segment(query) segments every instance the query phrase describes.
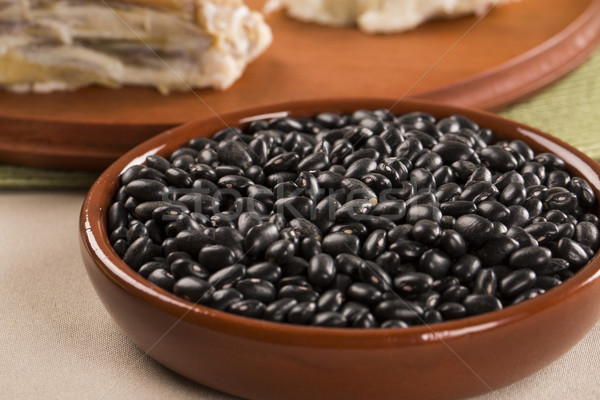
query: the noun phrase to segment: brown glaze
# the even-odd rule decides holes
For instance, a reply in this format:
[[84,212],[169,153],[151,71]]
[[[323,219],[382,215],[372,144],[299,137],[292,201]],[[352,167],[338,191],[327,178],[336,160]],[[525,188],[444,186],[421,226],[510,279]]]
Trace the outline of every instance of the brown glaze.
[[152,357],[172,370],[210,387],[249,399],[399,399],[452,399],[478,394],[507,385],[536,371],[559,357],[580,340],[600,317],[600,259],[598,255],[571,279],[544,295],[500,311],[439,324],[399,329],[356,330],[348,329],[305,327],[254,320],[217,311],[185,301],[151,284],[125,265],[111,248],[106,233],[106,212],[118,187],[118,175],[129,165],[143,162],[147,154],[167,155],[193,137],[208,136],[225,125],[238,126],[252,116],[281,112],[297,117],[306,117],[321,111],[347,112],[360,108],[391,108],[393,112],[426,111],[438,117],[459,113],[497,132],[497,138],[522,139],[537,152],[550,151],[565,159],[572,174],[585,177],[600,199],[600,166],[577,150],[542,132],[488,113],[414,101],[394,104],[394,100],[321,100],[257,108],[225,115],[222,122],[215,118],[186,124],[155,137],[127,153],[105,171],[90,190],[82,209],[80,223],[81,251],[89,277],[108,311],[133,342]]
[[[537,90],[562,76],[582,62],[600,41],[600,0],[553,0],[550,7],[547,0],[523,0],[495,9],[473,28],[476,17],[430,22],[411,32],[386,36],[371,36],[351,28],[332,28],[296,22],[277,12],[266,19],[273,29],[275,39],[270,49],[247,68],[242,78],[226,91],[201,90],[196,92],[163,96],[151,89],[129,88],[118,90],[90,88],[71,93],[17,95],[0,91],[0,162],[56,168],[100,171],[128,149],[157,133],[188,120],[210,117],[235,109],[307,99],[338,97],[375,97],[398,98],[411,96],[463,106],[491,109],[498,109]],[[253,8],[260,8],[265,0],[249,0]]]

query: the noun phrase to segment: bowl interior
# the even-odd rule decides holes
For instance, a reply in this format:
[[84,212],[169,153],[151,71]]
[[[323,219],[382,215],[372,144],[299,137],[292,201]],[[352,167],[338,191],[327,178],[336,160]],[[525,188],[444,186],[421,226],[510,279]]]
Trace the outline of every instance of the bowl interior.
[[311,102],[300,102],[263,107],[235,112],[201,121],[191,122],[158,135],[129,151],[106,170],[92,187],[83,206],[81,217],[81,231],[88,250],[103,273],[126,291],[157,308],[195,324],[199,324],[222,332],[271,342],[331,347],[379,347],[422,344],[435,340],[467,335],[492,329],[498,325],[515,323],[547,309],[575,295],[598,278],[600,263],[598,254],[573,277],[543,296],[494,312],[428,326],[418,326],[402,329],[355,330],[296,326],[241,317],[193,304],[155,286],[129,268],[110,246],[106,229],[106,213],[119,186],[119,175],[130,166],[143,163],[148,155],[155,154],[167,156],[193,137],[207,137],[226,127],[243,127],[251,121],[286,116],[305,118],[324,111],[345,113],[360,109],[372,109],[385,108],[397,114],[424,110],[437,118],[458,114],[462,115],[495,132],[495,139],[523,139],[536,153],[552,152],[567,162],[569,174],[585,178],[600,199],[600,165],[572,147],[549,135],[527,126],[488,113],[421,101],[396,101],[387,99],[347,100],[323,100]]

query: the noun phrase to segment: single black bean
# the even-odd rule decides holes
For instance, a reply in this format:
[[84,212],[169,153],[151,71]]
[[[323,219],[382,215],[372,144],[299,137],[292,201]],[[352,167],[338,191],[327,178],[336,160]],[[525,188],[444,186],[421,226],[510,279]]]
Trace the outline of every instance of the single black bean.
[[163,289],[168,291],[172,291],[175,284],[175,280],[173,276],[166,269],[158,268],[153,271],[148,275],[147,280]]
[[421,271],[431,276],[435,279],[439,279],[447,275],[453,261],[442,251],[438,249],[431,249],[426,251],[425,251],[419,260],[419,267]]
[[282,322],[286,321],[287,315],[293,307],[299,303],[295,300],[290,298],[283,298],[274,301],[269,304],[266,308],[264,314],[263,312],[262,318],[271,321]]
[[473,294],[494,295],[496,294],[498,285],[498,279],[495,272],[492,269],[486,268],[484,269],[480,269],[475,278],[472,291]]
[[533,288],[528,290],[527,290],[517,297],[514,300],[511,304],[517,304],[526,300],[534,298],[546,292],[544,289],[540,288]]
[[514,182],[507,185],[505,189],[502,192],[499,197],[500,202],[506,205],[523,205],[526,200],[526,191],[525,187],[523,183]]
[[201,304],[207,303],[210,300],[210,296],[212,289],[211,285],[205,280],[194,276],[186,276],[176,281],[172,289],[174,294],[194,303]]
[[478,207],[473,201],[457,200],[459,201],[449,201],[441,203],[439,208],[441,212],[445,215],[449,215],[455,217],[459,217],[465,214],[472,214],[478,212]]
[[268,281],[256,278],[250,278],[248,279],[242,279],[235,284],[235,288],[246,298],[255,299],[267,304],[276,299],[276,290],[272,283]]
[[538,243],[543,244],[551,241],[558,236],[558,228],[555,224],[548,222],[538,222],[525,227],[524,231],[531,235]]
[[431,205],[424,204],[426,205],[414,205],[408,209],[406,216],[407,223],[411,224],[415,224],[417,221],[425,219],[440,223],[442,217],[442,213],[438,207]]
[[147,279],[150,274],[155,270],[159,269],[168,270],[168,265],[161,261],[149,261],[141,266],[138,271],[139,274],[143,277]]
[[445,229],[441,234],[438,241],[438,247],[451,257],[455,258],[463,255],[467,253],[468,248],[467,244],[464,238],[461,234],[456,231],[452,229]]
[[423,308],[414,303],[400,299],[393,299],[389,300],[384,300],[377,305],[373,310],[373,313],[376,318],[381,321],[394,320],[399,320],[404,321],[410,324],[419,323],[423,313]]
[[145,236],[141,236],[132,243],[127,249],[123,256],[122,256],[125,263],[133,269],[137,271],[141,266],[152,259],[152,250],[153,242],[149,237]]
[[260,255],[274,242],[279,238],[279,231],[273,223],[267,222],[255,226],[249,229],[244,240],[244,247],[248,255],[252,257],[256,257]]
[[266,308],[263,302],[253,299],[246,299],[230,304],[227,309],[228,312],[238,315],[251,318],[259,318],[264,313]]
[[441,302],[462,302],[465,297],[469,294],[469,289],[462,285],[456,285],[448,288],[442,293],[441,298]]
[[464,254],[454,261],[451,267],[451,274],[459,279],[460,283],[465,284],[472,282],[475,278],[482,267],[482,263],[480,259],[474,255],[470,254]]
[[482,149],[478,153],[482,162],[491,168],[498,171],[505,172],[516,169],[518,165],[518,163],[515,157],[509,151],[502,147],[497,145],[493,145]]
[[558,245],[558,252],[559,256],[569,262],[571,268],[578,270],[590,261],[590,257],[581,245],[573,240],[568,238],[564,238],[559,240]]
[[473,294],[465,297],[462,301],[468,315],[477,315],[485,313],[499,310],[503,308],[501,301],[497,297],[490,295],[477,294]]
[[313,301],[300,301],[288,311],[287,317],[287,321],[291,323],[296,324],[305,325],[312,321],[317,312],[317,304]]
[[534,271],[528,268],[524,268],[513,271],[500,280],[499,285],[499,290],[502,295],[508,298],[513,299],[525,291],[533,287],[536,281],[536,275]]
[[513,260],[512,256],[514,252],[518,252],[519,246],[520,248],[519,242],[514,239],[504,236],[499,236],[489,240],[476,252],[484,267],[501,264],[509,257]]
[[210,270],[196,261],[189,259],[184,258],[180,258],[169,264],[169,269],[171,273],[175,279],[180,279],[187,276],[193,276],[205,280],[210,276]]
[[308,269],[308,277],[310,282],[318,287],[324,287],[331,283],[335,277],[336,271],[334,260],[329,254],[318,254],[311,258]]
[[454,229],[464,237],[467,241],[476,245],[479,245],[485,242],[489,237],[493,230],[493,226],[490,221],[476,214],[467,214],[459,217],[456,221]]
[[467,311],[465,306],[463,304],[455,302],[447,302],[439,305],[437,309],[441,314],[445,320],[448,320],[461,318],[467,315]]
[[477,203],[490,199],[497,197],[499,193],[498,189],[491,183],[486,181],[478,181],[466,187],[462,192],[459,198],[462,200],[471,201]]
[[364,259],[368,260],[372,260],[374,259],[384,252],[387,246],[387,235],[385,230],[375,230],[368,236],[363,245],[361,250],[361,254]]
[[209,277],[208,281],[211,285],[217,289],[228,288],[234,286],[236,282],[246,277],[246,267],[242,264],[235,264],[224,268],[214,273]]
[[404,239],[401,239],[396,241],[390,245],[389,250],[395,252],[400,256],[402,260],[407,261],[411,261],[419,259],[426,249],[424,245],[418,242]]
[[136,179],[125,185],[125,189],[128,194],[137,200],[142,202],[149,201],[158,201],[167,199],[167,197],[169,190],[165,184],[155,180],[145,179]]
[[381,301],[382,294],[380,290],[379,290],[373,286],[366,283],[358,282],[350,285],[347,289],[347,294],[348,298],[361,303],[365,304],[372,305],[376,304]]
[[433,283],[433,279],[429,274],[418,272],[412,272],[399,275],[394,278],[394,287],[401,296],[410,296],[417,295],[429,292],[431,290]]
[[373,201],[362,199],[355,200],[349,201],[336,210],[334,214],[335,221],[338,222],[356,221],[360,222],[372,209],[374,205]]
[[390,290],[392,286],[392,280],[388,273],[376,263],[371,261],[365,261],[359,265],[358,272],[358,278],[363,282],[365,282],[375,287],[383,292]]

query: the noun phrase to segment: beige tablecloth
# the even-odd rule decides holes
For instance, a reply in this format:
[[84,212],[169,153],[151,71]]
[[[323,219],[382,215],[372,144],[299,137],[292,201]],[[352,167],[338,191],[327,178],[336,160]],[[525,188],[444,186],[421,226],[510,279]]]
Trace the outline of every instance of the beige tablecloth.
[[[56,192],[52,193],[19,191],[0,193],[0,399],[203,399],[232,399],[232,397],[194,383],[171,372],[146,356],[131,343],[110,318],[97,297],[84,271],[78,248],[78,213],[84,197],[84,192]],[[509,387],[481,397],[476,400],[532,399],[581,400],[600,399],[600,323],[582,341],[563,357],[540,372]]]

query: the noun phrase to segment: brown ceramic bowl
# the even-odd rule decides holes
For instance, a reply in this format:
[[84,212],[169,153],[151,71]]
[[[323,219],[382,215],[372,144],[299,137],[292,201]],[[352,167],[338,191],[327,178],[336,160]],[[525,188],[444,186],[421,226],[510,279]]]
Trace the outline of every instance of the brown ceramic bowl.
[[106,212],[117,189],[119,174],[130,165],[142,163],[148,154],[168,155],[192,137],[207,136],[227,125],[240,126],[257,116],[282,112],[295,117],[306,117],[324,111],[348,112],[361,108],[390,108],[395,114],[419,110],[441,117],[458,113],[496,131],[498,138],[520,139],[526,142],[537,152],[552,152],[563,158],[572,174],[586,178],[600,199],[600,166],[577,150],[542,132],[488,113],[423,102],[404,101],[397,104],[392,100],[332,100],[284,104],[258,108],[184,125],[159,135],[128,152],[105,171],[91,189],[82,208],[80,224],[81,249],[86,268],[94,287],[110,314],[136,345],[165,366],[191,379],[213,388],[249,399],[440,399],[451,399],[474,395],[504,386],[531,374],[558,358],[582,338],[600,317],[600,260],[598,256],[572,278],[542,296],[496,312],[433,325],[398,329],[354,330],[350,329],[305,327],[261,321],[237,316],[190,303],[151,284],[126,265],[110,247],[106,230]]

